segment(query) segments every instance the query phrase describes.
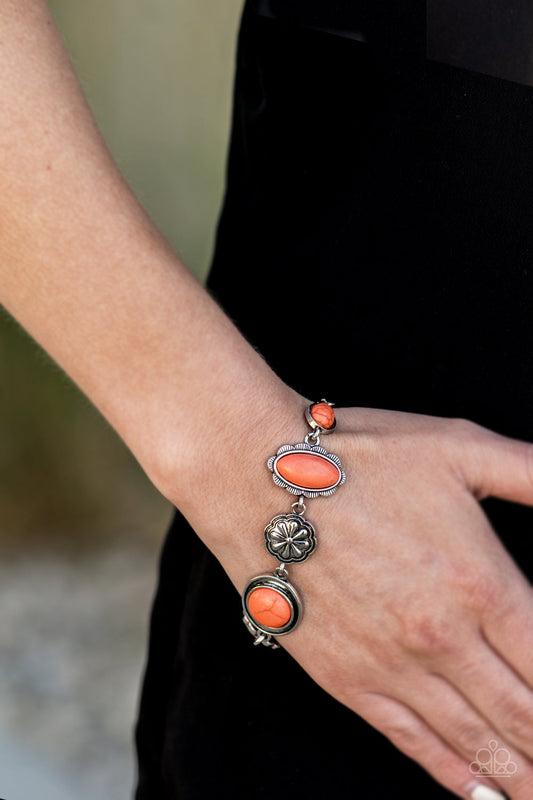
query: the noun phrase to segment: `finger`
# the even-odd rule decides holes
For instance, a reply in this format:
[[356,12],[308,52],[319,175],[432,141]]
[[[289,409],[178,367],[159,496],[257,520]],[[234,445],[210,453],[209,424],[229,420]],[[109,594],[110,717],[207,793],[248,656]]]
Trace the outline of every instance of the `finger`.
[[468,656],[444,657],[436,671],[461,692],[477,711],[489,721],[497,733],[529,758],[533,758],[533,692],[497,653],[481,637],[476,641],[472,641],[468,651]]
[[518,581],[508,592],[493,597],[493,601],[489,604],[481,618],[481,630],[488,644],[497,652],[499,656],[515,670],[529,687],[533,690],[533,660],[530,656],[533,652],[533,591],[530,585],[525,582]]
[[494,792],[494,798],[486,794],[487,800],[505,800],[498,791],[497,786],[491,779],[474,779],[468,767],[468,762],[439,737],[421,718],[402,703],[389,697],[376,693],[367,693],[358,696],[354,708],[367,722],[380,731],[403,753],[414,760],[443,786],[466,800],[476,800],[483,797],[478,790],[476,795],[476,782]]
[[493,775],[494,782],[514,800],[530,800],[533,794],[533,763],[502,737],[495,730],[477,710],[442,677],[435,675],[426,675],[414,685],[406,685],[400,696],[439,736],[468,761],[469,769],[473,776]]
[[460,469],[469,487],[478,499],[493,496],[533,506],[533,444],[505,437],[469,422],[461,421],[456,432],[455,441],[460,446],[461,454],[459,458]]

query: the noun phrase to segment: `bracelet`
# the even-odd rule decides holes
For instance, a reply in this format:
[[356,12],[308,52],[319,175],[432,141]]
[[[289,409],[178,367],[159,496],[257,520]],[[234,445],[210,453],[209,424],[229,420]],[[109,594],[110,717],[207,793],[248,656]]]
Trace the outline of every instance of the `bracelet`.
[[280,562],[271,574],[262,574],[252,578],[247,584],[242,594],[243,622],[255,639],[254,645],[262,644],[276,650],[279,646],[272,637],[282,636],[294,630],[302,616],[302,602],[295,587],[289,582],[286,564],[303,562],[315,551],[317,544],[316,534],[312,525],[304,516],[307,509],[303,499],[332,495],[345,481],[346,477],[341,467],[340,459],[320,446],[320,436],[334,431],[336,424],[332,403],[324,399],[305,408],[305,418],[311,429],[302,442],[291,445],[283,444],[267,462],[275,484],[298,496],[298,500],[292,504],[290,513],[276,515],[264,529],[264,541],[267,552]]

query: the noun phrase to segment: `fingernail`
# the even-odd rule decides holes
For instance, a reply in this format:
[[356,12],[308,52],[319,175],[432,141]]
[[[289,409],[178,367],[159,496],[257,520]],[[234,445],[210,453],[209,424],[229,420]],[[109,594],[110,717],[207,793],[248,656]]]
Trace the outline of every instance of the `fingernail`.
[[499,792],[484,784],[479,783],[470,785],[467,789],[470,793],[471,800],[506,800],[505,796]]

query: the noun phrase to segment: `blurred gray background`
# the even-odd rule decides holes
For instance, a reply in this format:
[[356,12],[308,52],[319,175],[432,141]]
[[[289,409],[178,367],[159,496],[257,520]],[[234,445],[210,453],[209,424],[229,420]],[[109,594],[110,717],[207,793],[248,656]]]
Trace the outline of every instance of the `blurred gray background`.
[[[155,490],[116,435],[66,377],[4,312],[0,314],[0,796],[9,800],[51,800],[130,797],[134,779],[132,732],[145,653],[149,608],[155,584],[158,553],[172,509]],[[192,270],[202,278],[207,272],[223,189],[236,35],[242,2],[236,0],[94,0],[90,3],[50,0],[50,5],[103,134],[122,171],[150,214]]]

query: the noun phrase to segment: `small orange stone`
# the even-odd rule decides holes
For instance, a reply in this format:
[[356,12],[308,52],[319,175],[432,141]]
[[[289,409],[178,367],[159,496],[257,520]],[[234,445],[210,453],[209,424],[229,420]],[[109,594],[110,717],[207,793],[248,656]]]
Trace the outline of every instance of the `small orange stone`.
[[248,598],[248,608],[253,618],[261,625],[271,628],[280,628],[286,625],[289,621],[291,617],[291,608],[289,603],[280,593],[273,589],[266,587],[259,587],[252,591]]
[[279,458],[276,465],[279,475],[293,485],[307,489],[326,489],[336,485],[340,477],[340,472],[337,466],[327,459],[317,454],[302,452],[292,452]]
[[327,403],[322,402],[312,405],[310,412],[312,417],[318,425],[326,430],[332,428],[335,422],[335,416],[333,408]]

